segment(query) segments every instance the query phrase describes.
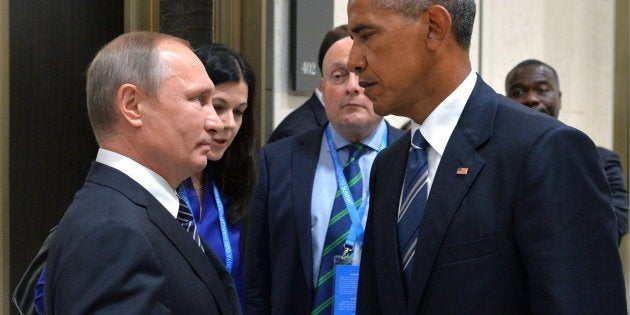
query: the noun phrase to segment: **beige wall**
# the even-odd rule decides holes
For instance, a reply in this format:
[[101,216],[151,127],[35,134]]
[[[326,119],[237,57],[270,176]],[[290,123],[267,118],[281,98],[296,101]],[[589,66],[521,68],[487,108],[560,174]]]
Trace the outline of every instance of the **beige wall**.
[[482,2],[483,18],[481,22],[482,32],[481,48],[480,52],[482,64],[481,72],[485,80],[499,92],[504,93],[504,77],[513,66],[524,59],[533,58],[547,62],[555,68],[560,78],[562,94],[562,109],[559,116],[560,120],[585,132],[599,145],[611,148],[613,132],[614,60],[614,0],[597,1],[596,6],[592,1],[558,0],[554,1],[536,0],[513,0],[489,1]]
[[0,0],[0,234],[0,314],[9,314],[9,297],[10,293],[9,272],[9,176],[9,84],[9,27],[8,0]]

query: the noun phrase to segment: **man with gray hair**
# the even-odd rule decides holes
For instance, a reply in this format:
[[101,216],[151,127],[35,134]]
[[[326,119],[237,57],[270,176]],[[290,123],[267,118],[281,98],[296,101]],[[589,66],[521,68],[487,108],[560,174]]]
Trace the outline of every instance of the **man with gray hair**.
[[100,50],[87,71],[87,105],[90,121],[99,146],[98,153],[84,184],[78,192],[59,224],[47,258],[44,297],[46,314],[240,314],[240,308],[232,280],[219,259],[199,237],[187,207],[183,206],[174,190],[183,180],[205,168],[212,134],[224,128],[211,103],[214,86],[203,66],[186,41],[168,35],[148,32],[135,32],[119,36]]
[[412,118],[411,132],[381,152],[374,161],[370,183],[371,196],[360,269],[357,314],[626,314],[624,279],[616,242],[617,234],[608,185],[594,144],[585,134],[552,118],[529,109],[495,92],[471,68],[469,49],[476,6],[473,0],[428,1],[408,0],[350,0],[348,5],[349,29],[354,40],[347,68],[359,75],[359,83],[373,102],[375,112],[381,115],[393,114]]

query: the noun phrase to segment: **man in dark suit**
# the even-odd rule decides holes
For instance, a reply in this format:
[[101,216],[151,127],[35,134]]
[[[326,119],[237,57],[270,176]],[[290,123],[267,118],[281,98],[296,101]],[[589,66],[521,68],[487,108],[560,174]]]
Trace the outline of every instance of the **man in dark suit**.
[[202,64],[185,41],[168,35],[148,32],[122,34],[108,44],[95,56],[87,72],[87,104],[90,121],[99,146],[99,151],[83,186],[78,192],[59,224],[47,258],[44,303],[47,314],[241,314],[238,300],[231,277],[214,253],[198,236],[194,222],[190,220],[190,210],[181,206],[174,189],[185,179],[206,166],[208,152],[213,144],[212,135],[224,127],[210,102],[214,87]]
[[272,142],[307,131],[319,128],[328,122],[324,106],[321,100],[321,93],[318,87],[308,100],[286,116],[281,122],[273,131],[269,138],[268,143]]
[[[562,94],[558,75],[555,69],[549,65],[541,61],[533,59],[528,59],[517,64],[508,74],[505,82],[506,96],[522,104],[540,112],[547,114],[557,119],[561,108],[561,100]],[[599,146],[597,148],[611,190],[613,207],[617,222],[619,245],[623,236],[627,232],[629,207],[627,190],[626,190],[620,158],[615,152]]]
[[394,114],[412,118],[411,132],[381,152],[373,164],[370,186],[371,197],[360,270],[357,314],[626,314],[624,279],[616,242],[616,227],[609,190],[594,144],[586,135],[552,118],[528,109],[494,92],[472,69],[469,58],[469,49],[476,6],[473,0],[437,1],[416,1],[350,0],[348,7],[349,26],[354,42],[347,67],[357,73],[368,97],[373,100],[375,112],[381,115]]
[[[326,105],[326,111],[330,123],[320,128],[266,145],[259,156],[259,179],[251,205],[245,263],[246,307],[248,314],[332,314],[333,305],[331,289],[335,273],[331,267],[332,261],[327,259],[335,255],[341,255],[346,248],[354,251],[349,260],[355,267],[360,261],[360,246],[362,238],[358,232],[356,238],[344,236],[355,223],[363,227],[366,210],[360,210],[369,196],[367,186],[371,164],[378,151],[401,135],[403,131],[390,127],[382,117],[373,113],[371,101],[364,95],[355,75],[347,70],[346,65],[352,41],[345,25],[328,32],[322,44],[322,50],[326,52],[323,63],[322,92]],[[338,188],[345,185],[351,189],[362,187],[352,192],[358,194],[349,203],[356,205],[354,210],[346,202],[341,208],[345,210],[335,214],[336,205],[342,206],[342,197],[336,197]],[[345,174],[346,168],[354,163],[359,163],[361,176]],[[352,147],[360,147],[362,155],[352,156]],[[344,167],[344,174],[335,173],[337,168]],[[339,240],[331,245],[327,245],[329,239]],[[356,210],[356,220],[348,218]]]

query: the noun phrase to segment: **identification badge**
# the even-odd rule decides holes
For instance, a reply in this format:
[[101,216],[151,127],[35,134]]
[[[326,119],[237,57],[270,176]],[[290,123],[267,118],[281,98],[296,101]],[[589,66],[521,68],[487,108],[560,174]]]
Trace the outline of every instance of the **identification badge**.
[[351,265],[352,261],[352,255],[343,258],[339,256],[334,257],[335,265],[334,296],[333,315],[355,315],[356,313],[357,292],[358,288],[359,270],[359,265]]

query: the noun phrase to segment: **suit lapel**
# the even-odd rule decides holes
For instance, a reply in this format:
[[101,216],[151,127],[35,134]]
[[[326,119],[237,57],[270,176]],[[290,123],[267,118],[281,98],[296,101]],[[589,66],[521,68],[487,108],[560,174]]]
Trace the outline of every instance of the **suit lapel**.
[[323,104],[321,102],[315,93],[313,93],[311,97],[308,101],[309,106],[313,113],[318,126],[322,126],[328,122],[328,121]]
[[[495,93],[478,77],[476,85],[449,140],[439,165],[432,185],[420,231],[413,267],[412,282],[408,303],[407,314],[416,314],[421,302],[429,278],[449,225],[470,188],[484,167],[485,161],[478,153],[477,149],[490,138],[498,104],[492,100]],[[458,168],[466,168],[466,174],[458,174]]]
[[311,210],[312,190],[321,144],[323,128],[319,128],[314,131],[299,135],[297,140],[298,144],[293,153],[291,159],[291,181],[292,185],[291,194],[295,220],[298,236],[299,248],[306,281],[309,289],[314,287],[313,276],[312,239],[311,232]]
[[380,174],[373,173],[374,178],[371,189],[373,197],[369,210],[372,215],[374,231],[368,232],[374,235],[374,244],[376,256],[374,259],[375,269],[388,271],[376,274],[379,295],[381,297],[382,308],[386,314],[402,314],[404,309],[405,301],[403,278],[400,267],[400,260],[397,245],[397,223],[398,207],[410,142],[410,135],[408,131],[407,133],[380,153],[381,159],[377,158]]
[[231,314],[231,305],[228,298],[225,293],[224,286],[218,273],[215,268],[224,268],[221,264],[217,264],[218,260],[212,250],[205,246],[206,253],[201,251],[195,242],[191,241],[191,235],[183,229],[173,216],[160,204],[156,201],[150,201],[147,207],[149,218],[179,250],[182,255],[189,263],[192,268],[213,294],[223,314]]
[[[484,161],[480,158],[469,144],[462,139],[458,132],[454,132],[448,145],[458,146],[449,154],[445,154],[442,159],[431,190],[422,222],[415,254],[412,277],[412,285],[408,307],[409,314],[415,314],[430,275],[450,222],[467,192],[484,165]],[[468,173],[464,175],[456,175],[458,167],[468,168]]]
[[125,195],[135,203],[146,208],[147,212],[149,218],[178,249],[182,255],[189,263],[192,268],[213,294],[223,314],[231,314],[231,304],[223,289],[219,289],[225,286],[221,281],[221,279],[212,265],[216,268],[223,268],[222,264],[214,262],[201,251],[193,240],[191,236],[167,210],[145,189],[126,175],[118,170],[94,161],[87,180],[111,187]]

